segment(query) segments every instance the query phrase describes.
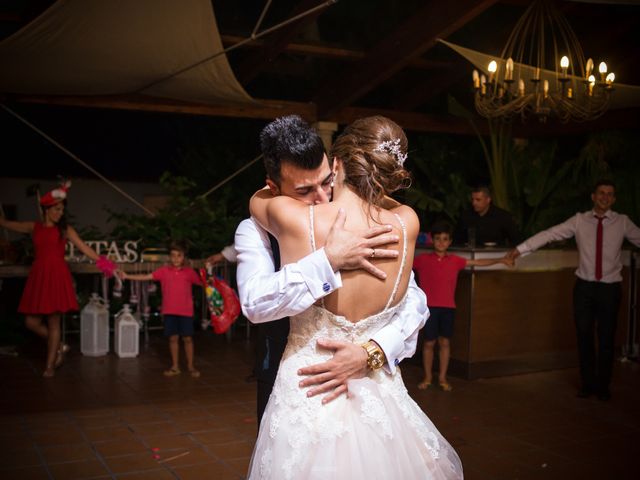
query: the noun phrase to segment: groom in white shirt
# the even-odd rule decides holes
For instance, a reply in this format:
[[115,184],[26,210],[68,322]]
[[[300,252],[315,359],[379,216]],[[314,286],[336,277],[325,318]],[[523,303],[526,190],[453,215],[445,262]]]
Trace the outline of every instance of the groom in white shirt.
[[[389,233],[390,226],[375,227],[361,237],[344,229],[345,217],[341,211],[336,219],[324,247],[296,262],[278,269],[274,263],[274,255],[279,260],[276,241],[252,219],[246,219],[238,226],[235,237],[235,247],[238,255],[237,280],[243,314],[250,320],[268,331],[259,337],[258,416],[259,422],[271,392],[288,333],[288,319],[281,319],[304,311],[321,298],[341,287],[340,270],[363,269],[383,279],[385,274],[369,262],[370,258],[396,258],[398,252],[383,247],[398,241],[398,237]],[[416,284],[412,273],[406,305],[394,320],[363,345],[325,339],[318,341],[319,347],[335,351],[330,361],[300,369],[301,387],[315,386],[308,391],[309,396],[326,393],[323,403],[330,401],[347,391],[347,380],[365,376],[368,368],[383,368],[392,375],[399,362],[415,352],[417,336],[429,315],[425,295]],[[319,135],[299,117],[293,115],[277,119],[266,126],[261,133],[261,142],[267,173],[267,184],[274,195],[286,195],[309,204],[330,202],[333,179],[333,170]]]

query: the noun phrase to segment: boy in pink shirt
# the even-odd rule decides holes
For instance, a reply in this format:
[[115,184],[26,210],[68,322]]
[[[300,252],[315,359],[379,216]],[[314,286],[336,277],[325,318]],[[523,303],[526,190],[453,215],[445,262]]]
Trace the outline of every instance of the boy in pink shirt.
[[120,276],[124,279],[137,280],[153,280],[161,282],[162,300],[162,310],[165,336],[169,337],[169,345],[172,362],[171,368],[163,372],[165,376],[174,376],[180,374],[179,363],[179,336],[183,341],[188,370],[192,377],[196,378],[200,376],[200,372],[194,368],[194,348],[192,338],[194,333],[193,320],[193,312],[192,285],[201,285],[201,280],[193,269],[185,266],[186,246],[179,242],[173,242],[170,247],[170,264],[159,268],[150,274],[140,274],[130,275],[123,272]]
[[418,389],[426,389],[431,385],[434,348],[437,339],[439,350],[439,384],[443,391],[451,391],[452,387],[447,380],[447,373],[450,356],[450,339],[453,333],[455,313],[455,295],[458,273],[467,266],[486,266],[502,263],[508,265],[513,265],[514,261],[506,257],[495,259],[484,259],[470,260],[447,252],[452,242],[452,226],[445,222],[436,222],[431,230],[434,253],[424,253],[415,257],[413,267],[416,273],[419,287],[426,293],[428,306],[431,314],[424,328],[423,363],[425,374],[423,381],[418,384]]

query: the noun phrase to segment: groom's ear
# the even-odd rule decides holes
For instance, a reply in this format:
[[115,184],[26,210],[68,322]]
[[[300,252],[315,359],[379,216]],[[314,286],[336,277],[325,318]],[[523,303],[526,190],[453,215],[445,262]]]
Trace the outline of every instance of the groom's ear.
[[270,191],[273,196],[279,196],[281,193],[279,187],[271,179],[267,178],[266,181],[267,186],[269,187]]

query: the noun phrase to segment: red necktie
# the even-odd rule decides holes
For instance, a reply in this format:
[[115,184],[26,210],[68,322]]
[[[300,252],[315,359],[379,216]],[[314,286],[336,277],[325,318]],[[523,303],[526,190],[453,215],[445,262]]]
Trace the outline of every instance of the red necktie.
[[595,279],[598,281],[602,279],[602,261],[603,239],[603,221],[604,217],[596,216],[598,222],[596,236],[596,246],[595,269]]

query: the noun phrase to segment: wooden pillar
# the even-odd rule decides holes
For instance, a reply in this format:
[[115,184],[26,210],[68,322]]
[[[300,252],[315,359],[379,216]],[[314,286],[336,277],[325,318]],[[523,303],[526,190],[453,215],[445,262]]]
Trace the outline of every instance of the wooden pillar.
[[332,144],[333,138],[333,134],[337,131],[338,125],[336,122],[319,121],[311,125],[316,129],[322,140],[327,153],[330,151]]

